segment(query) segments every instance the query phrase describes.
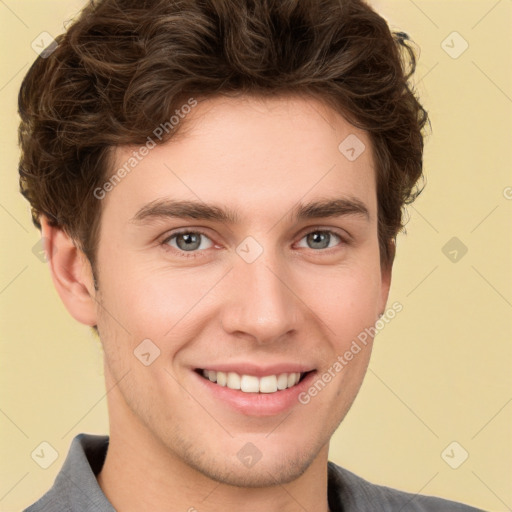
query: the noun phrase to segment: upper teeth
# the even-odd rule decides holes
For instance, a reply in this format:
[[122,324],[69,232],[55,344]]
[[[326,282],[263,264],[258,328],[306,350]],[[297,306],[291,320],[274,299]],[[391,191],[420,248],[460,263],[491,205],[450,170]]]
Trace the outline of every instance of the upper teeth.
[[231,389],[238,390],[249,393],[272,393],[278,390],[283,390],[293,386],[299,382],[301,374],[297,372],[293,373],[284,373],[277,375],[270,375],[259,378],[251,375],[243,375],[233,372],[226,372],[211,370],[203,370],[203,376],[211,381],[216,383],[221,386],[225,386]]

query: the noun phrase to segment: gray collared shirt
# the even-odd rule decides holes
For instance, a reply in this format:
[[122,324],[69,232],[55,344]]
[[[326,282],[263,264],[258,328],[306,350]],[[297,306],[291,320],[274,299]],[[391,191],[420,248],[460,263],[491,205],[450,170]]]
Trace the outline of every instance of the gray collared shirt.
[[[101,470],[108,447],[109,437],[81,433],[74,438],[65,461],[51,489],[35,503],[23,511],[28,512],[116,512],[102,491],[95,477]],[[328,503],[331,512],[400,512],[483,512],[479,509],[438,498],[411,494],[372,484],[330,461],[328,461]]]

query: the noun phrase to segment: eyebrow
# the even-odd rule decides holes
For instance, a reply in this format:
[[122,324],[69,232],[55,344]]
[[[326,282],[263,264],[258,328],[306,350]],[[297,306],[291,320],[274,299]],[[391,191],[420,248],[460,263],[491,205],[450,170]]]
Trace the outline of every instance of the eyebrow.
[[[164,218],[176,218],[200,220],[209,220],[232,225],[238,223],[240,218],[237,211],[227,207],[201,202],[186,200],[175,200],[162,198],[152,201],[144,206],[130,219],[130,223],[141,224],[148,223],[155,219]],[[321,218],[331,218],[347,216],[363,217],[369,222],[370,218],[369,211],[365,204],[357,198],[349,197],[334,199],[325,199],[304,204],[299,202],[290,212],[292,220],[299,221]]]

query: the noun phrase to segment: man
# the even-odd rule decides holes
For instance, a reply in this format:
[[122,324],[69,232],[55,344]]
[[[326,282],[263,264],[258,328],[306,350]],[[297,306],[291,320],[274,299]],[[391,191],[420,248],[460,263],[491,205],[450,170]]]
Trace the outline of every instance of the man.
[[387,307],[396,236],[402,226],[401,207],[416,197],[422,171],[423,129],[428,116],[406,83],[416,63],[405,33],[392,34],[384,20],[360,0],[341,1],[105,0],[89,4],[52,49],[34,63],[20,89],[21,191],[31,203],[34,222],[43,232],[54,285],[72,317],[97,331],[103,346],[111,436],[77,435],[52,490],[26,510],[121,511],[267,511],[477,510],[467,506],[432,497],[423,497],[376,486],[328,461],[329,440],[353,403],[369,362],[375,322],[395,309]]

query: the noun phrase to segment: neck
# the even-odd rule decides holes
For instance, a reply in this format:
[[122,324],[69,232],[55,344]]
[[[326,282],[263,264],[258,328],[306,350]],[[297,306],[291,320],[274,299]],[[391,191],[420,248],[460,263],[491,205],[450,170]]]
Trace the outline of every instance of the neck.
[[110,440],[104,465],[97,478],[104,493],[115,509],[125,512],[140,512],[148,510],[155,512],[199,512],[227,510],[243,510],[249,512],[294,512],[300,510],[328,512],[327,493],[327,474],[328,444],[324,446],[304,473],[297,479],[287,483],[276,482],[273,486],[256,488],[236,487],[210,478],[184,462],[148,432],[145,426],[139,423],[134,429],[134,423],[128,422],[129,428],[112,422],[110,430]]

